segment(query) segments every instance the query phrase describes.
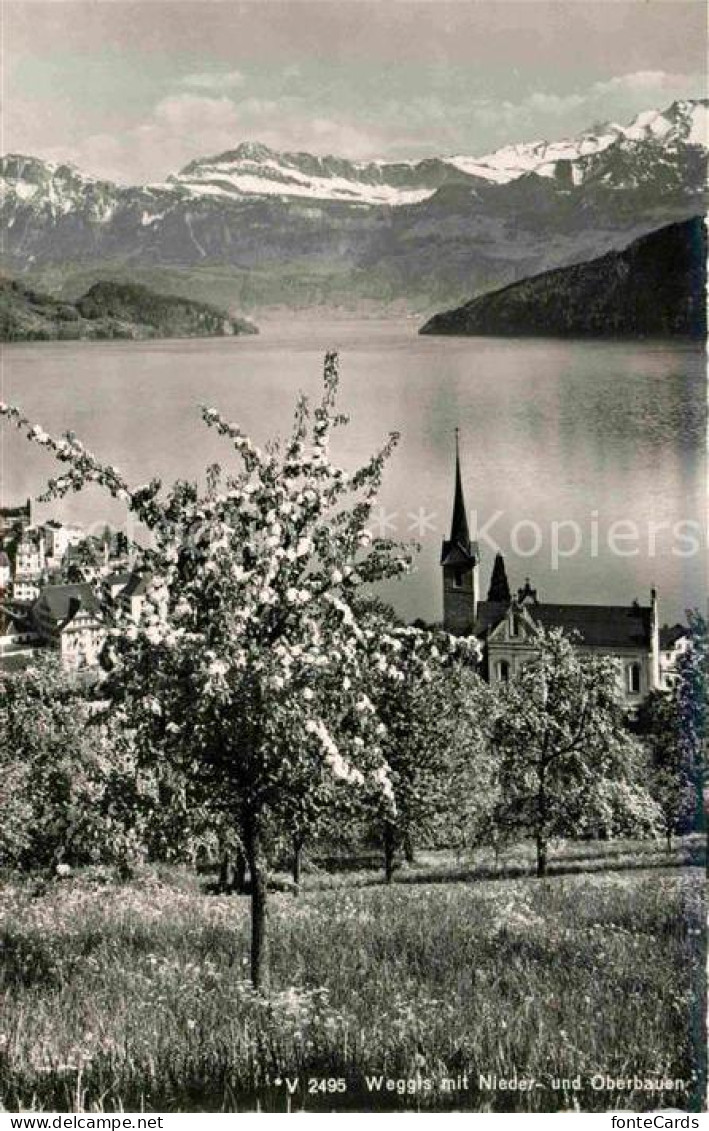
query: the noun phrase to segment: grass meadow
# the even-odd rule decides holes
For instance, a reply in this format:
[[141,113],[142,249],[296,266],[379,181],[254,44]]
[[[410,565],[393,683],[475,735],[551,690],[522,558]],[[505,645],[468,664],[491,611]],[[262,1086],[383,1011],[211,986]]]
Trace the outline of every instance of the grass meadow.
[[[502,861],[480,855],[466,860],[435,852],[424,856],[386,887],[372,870],[333,874],[312,868],[299,895],[274,892],[271,917],[273,989],[269,1000],[255,996],[248,983],[248,897],[207,894],[204,878],[182,869],[154,869],[123,885],[98,869],[57,881],[7,879],[0,891],[4,958],[0,994],[0,1097],[5,1110],[102,1111],[372,1110],[379,1109],[508,1111],[702,1109],[704,1092],[704,879],[697,840],[668,852],[658,843],[567,844],[555,851],[550,878],[540,881],[528,874],[532,855],[526,847]],[[514,1075],[536,1080],[524,1091],[488,1087],[482,1077],[507,1080]],[[635,1086],[632,1078],[682,1080],[686,1086],[658,1092]],[[592,1087],[591,1080],[631,1078],[630,1088]]]

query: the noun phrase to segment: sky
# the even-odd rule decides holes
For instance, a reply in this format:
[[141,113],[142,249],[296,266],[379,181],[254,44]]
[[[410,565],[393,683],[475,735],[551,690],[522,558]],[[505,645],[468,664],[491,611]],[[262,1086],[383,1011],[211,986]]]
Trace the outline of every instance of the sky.
[[197,157],[218,154],[251,139],[275,148],[337,154],[355,159],[407,160],[436,155],[481,155],[512,142],[566,137],[609,119],[625,124],[641,110],[667,107],[675,98],[706,97],[707,20],[703,0],[275,0],[0,0],[2,43],[2,150],[73,163],[87,173],[128,184],[159,181]]

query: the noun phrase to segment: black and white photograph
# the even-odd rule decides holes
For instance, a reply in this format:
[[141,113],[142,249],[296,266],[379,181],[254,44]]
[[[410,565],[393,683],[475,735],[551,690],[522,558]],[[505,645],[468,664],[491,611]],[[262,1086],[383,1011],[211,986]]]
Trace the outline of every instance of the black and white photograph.
[[706,896],[707,730],[707,5],[698,0],[0,0],[0,1118],[3,1128],[178,1128],[180,1116],[335,1113],[606,1116],[607,1128],[698,1128],[707,1106]]

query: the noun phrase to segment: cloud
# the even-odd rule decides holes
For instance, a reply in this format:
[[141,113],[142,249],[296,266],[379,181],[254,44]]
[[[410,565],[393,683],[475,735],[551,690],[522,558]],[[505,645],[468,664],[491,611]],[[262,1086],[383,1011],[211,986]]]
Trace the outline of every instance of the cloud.
[[702,91],[706,82],[705,76],[700,75],[674,74],[658,71],[636,71],[635,72],[615,77],[603,82],[596,82],[591,88],[592,94],[599,95],[631,92],[644,94],[664,92],[670,94],[688,89],[698,92]]
[[333,153],[359,159],[373,158],[406,146],[395,130],[373,129],[336,116],[314,112],[306,100],[286,96],[276,99],[250,97],[236,101],[224,95],[210,97],[195,90],[172,94],[156,103],[149,116],[135,125],[116,133],[101,132],[88,135],[73,148],[62,145],[44,149],[44,155],[53,160],[70,158],[86,173],[124,183],[148,183],[162,180],[194,159],[233,150],[243,141],[259,141],[276,150],[303,150],[319,154]]
[[13,104],[11,120],[13,143],[50,158],[73,161],[85,172],[125,183],[145,183],[161,180],[193,160],[236,148],[243,141],[259,141],[276,150],[303,150],[318,154],[331,153],[359,160],[419,158],[436,154],[457,153],[479,156],[510,143],[566,137],[608,119],[626,124],[642,110],[665,107],[676,98],[695,97],[704,90],[704,76],[644,70],[622,74],[566,92],[537,88],[521,99],[471,98],[464,92],[454,99],[435,93],[407,98],[384,98],[374,107],[323,107],[323,99],[299,93],[259,96],[240,89],[207,89],[201,82],[206,78],[213,84],[239,72],[185,76],[193,81],[160,99],[142,119],[121,129],[69,136],[57,126],[51,146],[33,144],[36,107]]
[[184,135],[197,139],[215,132],[222,133],[230,132],[238,127],[240,116],[235,103],[227,97],[213,98],[192,94],[180,94],[162,99],[155,107],[151,117],[144,125],[150,128],[160,128],[173,135]]
[[549,140],[590,127],[593,122],[613,120],[626,124],[641,111],[651,109],[664,109],[673,99],[697,97],[703,93],[706,83],[704,76],[697,74],[682,74],[648,70],[628,73],[597,82],[583,89],[560,94],[539,89],[518,102],[481,99],[473,101],[469,109],[471,120],[485,130],[507,131],[506,141],[529,140],[533,137],[545,137]]
[[246,81],[245,76],[237,70],[226,72],[202,72],[187,74],[180,80],[183,86],[209,92],[224,92],[237,89],[243,86]]

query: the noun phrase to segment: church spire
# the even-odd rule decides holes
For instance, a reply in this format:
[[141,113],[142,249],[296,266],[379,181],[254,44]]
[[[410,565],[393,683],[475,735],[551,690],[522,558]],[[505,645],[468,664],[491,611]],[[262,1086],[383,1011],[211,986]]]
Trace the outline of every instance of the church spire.
[[470,537],[464,498],[460,463],[459,442],[459,429],[455,428],[456,467],[455,474],[455,487],[453,513],[451,527],[450,542],[469,553],[470,545]]
[[450,539],[442,541],[441,564],[443,576],[443,596],[444,616],[443,621],[445,630],[457,635],[466,635],[472,632],[476,624],[479,586],[478,569],[479,550],[476,543],[471,543],[462,485],[458,429],[455,430],[456,456],[454,500]]

